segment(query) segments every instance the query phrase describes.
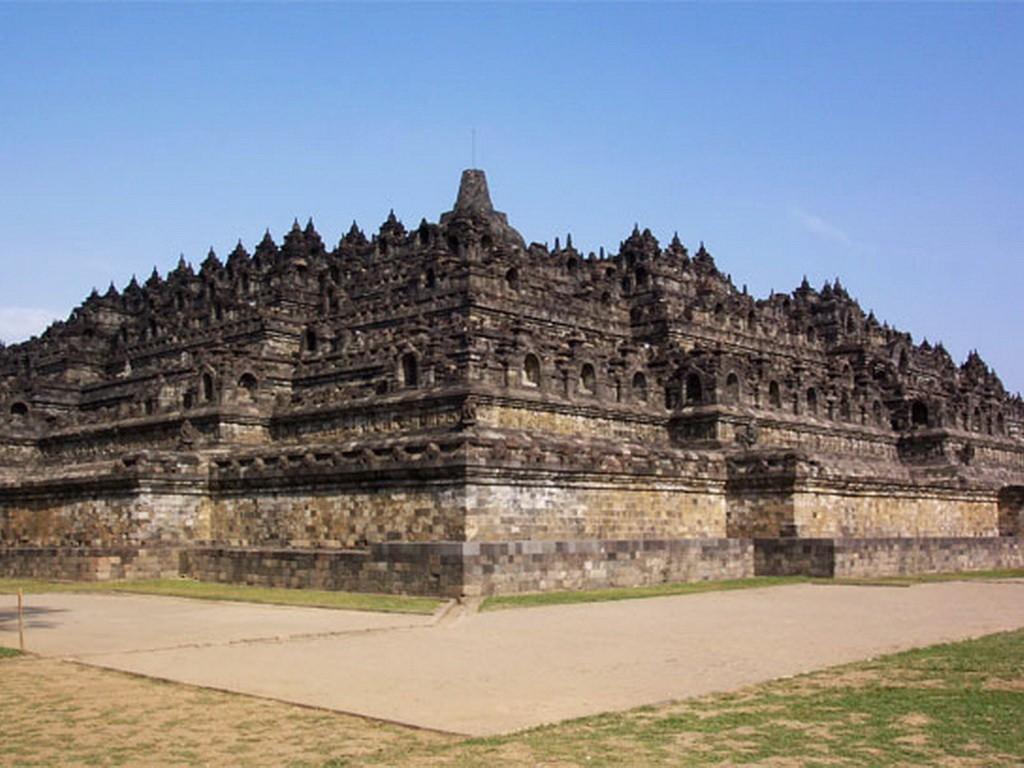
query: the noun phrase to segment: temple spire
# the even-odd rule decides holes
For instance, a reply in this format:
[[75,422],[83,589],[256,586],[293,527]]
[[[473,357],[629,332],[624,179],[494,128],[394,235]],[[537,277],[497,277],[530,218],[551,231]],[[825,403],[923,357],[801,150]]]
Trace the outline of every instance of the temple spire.
[[454,208],[455,213],[490,213],[494,211],[489,192],[485,172],[478,169],[468,169],[463,171],[457,198]]

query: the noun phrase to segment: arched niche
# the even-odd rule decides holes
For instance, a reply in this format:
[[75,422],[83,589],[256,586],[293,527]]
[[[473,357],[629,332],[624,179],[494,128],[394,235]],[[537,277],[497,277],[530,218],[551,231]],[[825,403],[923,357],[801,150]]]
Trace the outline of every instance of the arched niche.
[[416,388],[419,384],[419,367],[417,358],[415,354],[411,352],[407,352],[401,356],[400,365],[401,382],[403,387],[410,388]]
[[702,378],[696,373],[690,373],[686,378],[684,384],[685,405],[700,405],[704,400],[704,388]]
[[579,378],[579,389],[581,393],[589,395],[595,394],[596,390],[596,372],[594,367],[591,363],[586,363],[581,366]]
[[647,379],[643,372],[638,371],[633,374],[631,385],[632,396],[634,401],[646,403],[648,400],[648,386]]
[[529,353],[524,358],[522,372],[522,382],[524,386],[539,388],[541,383],[541,366],[539,358],[535,354]]

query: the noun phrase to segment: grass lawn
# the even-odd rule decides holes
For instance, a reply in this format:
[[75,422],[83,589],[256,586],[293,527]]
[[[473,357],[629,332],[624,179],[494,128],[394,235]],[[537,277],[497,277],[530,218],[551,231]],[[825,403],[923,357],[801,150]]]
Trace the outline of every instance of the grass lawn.
[[671,583],[646,586],[520,594],[488,597],[482,602],[481,610],[487,611],[529,607],[635,599],[774,586],[803,583],[850,585],[909,586],[922,583],[974,579],[991,579],[1024,578],[1024,570],[1020,569],[997,570],[857,579],[829,579],[794,576],[779,577],[765,576],[734,580]]
[[755,577],[746,579],[692,582],[678,582],[645,586],[520,594],[488,597],[482,602],[481,610],[489,611],[515,608],[611,601],[680,595],[773,586],[806,582],[811,580],[803,577]]
[[2,765],[234,765],[338,768],[342,766],[694,766],[754,765],[793,766],[1024,766],[1024,629],[959,643],[934,646],[748,688],[732,693],[584,718],[497,738],[465,739],[281,703],[157,681],[31,655],[0,660],[0,721],[3,725]]
[[0,646],[0,659],[19,656],[21,655],[21,652],[17,649]]
[[20,587],[26,594],[52,592],[135,593],[212,600],[220,600],[380,612],[432,614],[443,601],[431,598],[340,592],[332,591],[274,588],[204,582],[185,579],[173,579],[97,582],[61,582],[25,579],[0,579],[0,593],[15,593]]
[[1001,569],[997,570],[969,571],[950,573],[922,574],[917,575],[867,578],[858,578],[827,580],[820,580],[824,583],[830,583],[852,585],[909,586],[914,584],[969,580],[1014,579],[1024,578],[1024,569]]

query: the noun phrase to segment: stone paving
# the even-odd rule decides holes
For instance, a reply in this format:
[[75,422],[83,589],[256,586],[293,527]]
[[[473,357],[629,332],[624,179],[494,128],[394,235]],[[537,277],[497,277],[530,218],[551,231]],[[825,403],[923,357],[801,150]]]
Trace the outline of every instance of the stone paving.
[[[434,729],[474,735],[495,734],[574,717],[725,690],[921,645],[960,639],[1024,626],[1024,582],[964,582],[899,587],[800,585],[638,600],[477,613],[463,610],[438,618],[221,603],[151,597],[56,594],[30,596],[29,650],[129,672],[337,710]],[[0,645],[18,642],[9,610],[0,605]]]

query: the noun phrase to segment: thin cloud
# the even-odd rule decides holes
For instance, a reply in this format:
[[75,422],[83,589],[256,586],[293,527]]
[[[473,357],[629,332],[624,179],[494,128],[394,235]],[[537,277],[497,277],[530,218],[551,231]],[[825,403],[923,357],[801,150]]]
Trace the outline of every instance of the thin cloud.
[[0,307],[0,340],[6,343],[13,343],[22,341],[40,333],[51,323],[57,319],[57,313],[49,309],[18,307]]
[[820,238],[849,246],[853,246],[853,241],[844,230],[821,217],[810,213],[803,209],[794,206],[790,211],[792,217],[804,230]]

